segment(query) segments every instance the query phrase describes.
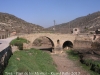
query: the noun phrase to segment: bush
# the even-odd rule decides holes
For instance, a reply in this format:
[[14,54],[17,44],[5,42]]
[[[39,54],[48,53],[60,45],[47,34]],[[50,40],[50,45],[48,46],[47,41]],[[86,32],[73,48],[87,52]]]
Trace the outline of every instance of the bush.
[[19,40],[19,37],[17,37],[17,40]]
[[23,50],[23,43],[19,43],[18,46],[18,48],[19,50]]
[[17,42],[16,41],[15,46],[17,46],[19,50],[23,50],[23,43],[21,42]]

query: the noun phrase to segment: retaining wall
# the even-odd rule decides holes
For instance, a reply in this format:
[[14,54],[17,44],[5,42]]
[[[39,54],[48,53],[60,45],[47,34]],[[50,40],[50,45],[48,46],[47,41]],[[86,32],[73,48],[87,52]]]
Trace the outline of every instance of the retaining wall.
[[91,44],[92,42],[91,41],[87,41],[75,40],[74,43],[74,48],[77,49],[82,49],[87,48],[91,48]]
[[0,75],[3,75],[3,72],[6,67],[8,64],[8,62],[12,54],[12,50],[11,46],[8,46],[8,47],[1,51],[0,54]]

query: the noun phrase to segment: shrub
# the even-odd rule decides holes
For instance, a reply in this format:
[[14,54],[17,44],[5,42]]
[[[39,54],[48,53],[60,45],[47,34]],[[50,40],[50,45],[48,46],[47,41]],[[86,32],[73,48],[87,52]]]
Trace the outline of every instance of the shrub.
[[19,40],[19,37],[17,37],[17,40]]
[[18,47],[19,50],[23,50],[23,43],[21,42],[16,42],[14,45]]

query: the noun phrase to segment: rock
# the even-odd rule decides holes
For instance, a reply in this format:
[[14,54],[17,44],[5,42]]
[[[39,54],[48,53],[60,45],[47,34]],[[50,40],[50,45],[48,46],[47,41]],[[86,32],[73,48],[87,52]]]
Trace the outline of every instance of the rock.
[[15,58],[19,61],[20,61],[20,58]]

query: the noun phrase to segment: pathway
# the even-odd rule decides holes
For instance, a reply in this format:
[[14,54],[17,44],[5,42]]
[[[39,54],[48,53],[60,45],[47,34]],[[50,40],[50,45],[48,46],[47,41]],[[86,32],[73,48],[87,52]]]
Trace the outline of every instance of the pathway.
[[78,65],[75,64],[77,63],[69,59],[67,54],[66,53],[62,53],[60,54],[51,54],[51,55],[53,59],[53,60],[57,66],[57,70],[62,73],[60,74],[62,75],[91,75],[89,73],[85,71]]

